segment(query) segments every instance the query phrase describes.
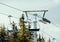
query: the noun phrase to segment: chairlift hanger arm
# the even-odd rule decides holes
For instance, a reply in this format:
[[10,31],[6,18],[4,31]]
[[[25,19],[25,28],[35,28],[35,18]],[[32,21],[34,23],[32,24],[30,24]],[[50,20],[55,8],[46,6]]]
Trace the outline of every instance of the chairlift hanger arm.
[[46,11],[44,11],[43,15],[43,19],[44,18]]
[[25,13],[28,20],[28,16],[26,10]]
[[25,13],[28,20],[28,16],[27,13],[30,12],[44,12],[43,17],[45,16],[45,12],[48,12],[48,10],[29,10],[25,11],[22,12],[26,12]]

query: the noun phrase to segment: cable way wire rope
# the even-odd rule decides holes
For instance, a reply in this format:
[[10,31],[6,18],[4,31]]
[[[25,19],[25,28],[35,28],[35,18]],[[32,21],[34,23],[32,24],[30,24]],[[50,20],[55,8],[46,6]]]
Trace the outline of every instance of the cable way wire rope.
[[16,10],[20,11],[24,12],[23,11],[19,9],[6,4],[0,2],[1,5],[3,5],[7,6]]
[[0,4],[11,8],[19,11],[23,12],[23,11],[17,8],[11,6],[4,3],[1,3],[0,1]]
[[59,29],[60,29],[59,26],[55,25],[57,24],[52,23],[52,25],[53,25]]
[[[59,40],[58,40],[49,34],[42,30],[39,30],[42,32],[46,34],[55,40],[59,42]],[[40,24],[38,22],[38,24],[40,28]]]

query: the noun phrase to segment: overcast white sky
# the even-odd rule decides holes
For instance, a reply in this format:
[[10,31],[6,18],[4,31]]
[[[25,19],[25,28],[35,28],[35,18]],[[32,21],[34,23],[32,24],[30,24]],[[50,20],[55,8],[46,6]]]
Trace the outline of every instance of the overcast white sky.
[[[49,10],[47,14],[46,15],[46,19],[47,17],[50,21],[51,19],[51,22],[56,24],[59,25],[60,25],[60,21],[59,16],[60,18],[59,14],[60,6],[60,0],[0,0],[1,3],[5,3],[6,4],[17,8],[23,10],[35,10],[39,9],[37,10],[44,9],[48,9]],[[0,4],[0,12],[3,13],[10,14],[14,15],[15,14],[16,18],[18,14],[18,17],[21,12],[18,11],[14,9],[8,7]]]
[[[57,25],[58,27],[60,27],[60,14],[59,13],[60,13],[60,0],[0,0],[0,3],[3,3],[14,7],[22,10],[41,10],[42,9],[43,10],[43,9],[47,9],[49,11],[46,13],[46,16],[45,16],[47,19],[49,19],[53,24]],[[11,15],[16,17],[20,17],[22,12],[19,11],[0,4],[0,23],[5,23],[5,24],[9,24],[9,18],[7,16],[3,15],[1,13],[4,13],[9,15]],[[56,34],[57,39],[59,39],[60,40],[59,38],[60,38],[58,35],[58,34],[60,35],[58,32],[60,31],[59,29],[56,30],[55,27],[52,26],[51,24],[50,27],[51,29],[48,30],[48,28],[47,29],[44,29],[46,32],[49,31],[48,33],[50,32],[51,34],[53,34],[55,32],[54,36]],[[18,23],[18,19],[14,19]],[[55,31],[53,29],[55,29]],[[52,31],[53,33],[51,33]],[[56,34],[57,32],[58,34]],[[52,29],[52,28],[54,28]],[[12,19],[13,20],[13,19]],[[46,25],[47,26],[47,25]],[[46,28],[46,27],[45,28]],[[57,27],[56,27],[57,28]],[[50,31],[49,30],[50,30]]]

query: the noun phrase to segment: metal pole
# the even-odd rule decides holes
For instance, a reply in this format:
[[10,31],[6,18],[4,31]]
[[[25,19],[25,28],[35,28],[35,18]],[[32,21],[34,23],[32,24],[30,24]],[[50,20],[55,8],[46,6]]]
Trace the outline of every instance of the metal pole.
[[[35,18],[34,24],[34,28],[37,29],[37,14],[34,14]],[[38,32],[34,31],[34,42],[37,42],[37,33]]]

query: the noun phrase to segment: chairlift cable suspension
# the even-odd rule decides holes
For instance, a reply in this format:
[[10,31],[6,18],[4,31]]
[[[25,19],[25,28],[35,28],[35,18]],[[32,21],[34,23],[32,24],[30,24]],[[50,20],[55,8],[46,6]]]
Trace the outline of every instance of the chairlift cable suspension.
[[6,4],[0,2],[1,5],[7,6],[16,10],[21,11],[23,11],[19,9]]

